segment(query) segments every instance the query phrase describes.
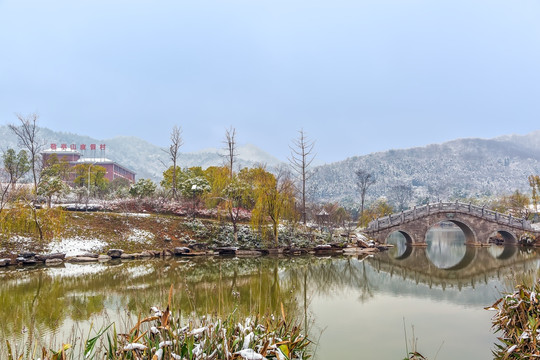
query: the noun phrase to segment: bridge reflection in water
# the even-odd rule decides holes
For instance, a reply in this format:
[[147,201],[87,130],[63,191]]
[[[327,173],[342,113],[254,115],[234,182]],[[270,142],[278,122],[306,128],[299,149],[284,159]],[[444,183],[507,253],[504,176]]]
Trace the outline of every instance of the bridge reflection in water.
[[457,228],[444,228],[432,229],[427,235],[427,247],[420,247],[410,246],[398,232],[389,236],[388,242],[395,246],[389,251],[369,260],[371,264],[377,271],[381,271],[419,283],[445,288],[449,286],[456,287],[460,289],[465,286],[474,286],[478,282],[486,283],[490,277],[494,276],[500,279],[503,273],[514,272],[526,272],[536,267],[535,261],[530,261],[540,256],[536,250],[527,250],[513,245],[485,247],[465,246],[465,235]]

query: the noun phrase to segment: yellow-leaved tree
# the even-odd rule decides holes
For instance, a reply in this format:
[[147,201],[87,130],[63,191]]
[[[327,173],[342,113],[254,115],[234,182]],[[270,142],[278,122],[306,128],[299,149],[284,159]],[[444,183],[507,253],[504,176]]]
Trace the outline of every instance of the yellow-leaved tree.
[[[260,167],[252,170],[253,183],[254,205],[251,218],[252,226],[264,237],[271,238],[274,246],[279,246],[278,234],[281,220],[287,217],[292,217],[295,210],[294,185],[287,172],[281,171],[275,176],[264,169],[264,168]],[[271,236],[268,236],[268,222],[271,226]]]

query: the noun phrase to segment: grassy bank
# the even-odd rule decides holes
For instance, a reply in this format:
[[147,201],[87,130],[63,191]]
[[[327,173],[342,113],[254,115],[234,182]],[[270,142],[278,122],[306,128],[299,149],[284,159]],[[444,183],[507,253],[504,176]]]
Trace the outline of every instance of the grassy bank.
[[[105,252],[110,248],[120,248],[127,252],[139,252],[145,250],[160,250],[196,244],[205,247],[235,246],[246,249],[263,249],[273,246],[269,242],[262,239],[252,228],[248,223],[241,224],[237,242],[233,241],[232,226],[225,221],[217,219],[196,219],[189,217],[173,215],[144,213],[86,212],[66,212],[62,213],[62,224],[57,232],[50,238],[40,242],[35,232],[29,231],[17,231],[0,234],[0,257],[7,257],[26,251],[31,251],[39,253],[47,252],[55,242],[66,240],[99,241],[94,252]],[[280,246],[290,246],[305,247],[332,241],[346,241],[338,236],[333,238],[322,234],[317,231],[295,229],[283,227],[280,232]]]

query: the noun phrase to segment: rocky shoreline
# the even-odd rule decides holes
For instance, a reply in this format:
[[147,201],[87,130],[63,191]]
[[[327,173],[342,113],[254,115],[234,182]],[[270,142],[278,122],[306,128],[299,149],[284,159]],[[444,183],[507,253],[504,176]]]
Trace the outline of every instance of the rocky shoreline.
[[270,249],[240,249],[236,247],[224,247],[213,249],[204,249],[204,244],[196,244],[188,246],[176,247],[174,249],[152,250],[146,250],[134,253],[128,253],[121,249],[109,249],[106,254],[90,253],[85,253],[74,256],[68,256],[64,253],[40,254],[32,252],[24,252],[10,258],[4,258],[0,259],[0,268],[5,267],[21,267],[39,265],[54,266],[62,264],[66,262],[75,264],[80,263],[105,262],[116,260],[127,260],[157,258],[184,257],[224,256],[243,257],[275,255],[290,256],[306,255],[307,254],[323,256],[330,255],[350,255],[371,254],[387,250],[389,246],[379,246],[366,247],[349,245],[345,247],[330,244],[326,245],[319,245],[312,248],[297,248],[289,247]]

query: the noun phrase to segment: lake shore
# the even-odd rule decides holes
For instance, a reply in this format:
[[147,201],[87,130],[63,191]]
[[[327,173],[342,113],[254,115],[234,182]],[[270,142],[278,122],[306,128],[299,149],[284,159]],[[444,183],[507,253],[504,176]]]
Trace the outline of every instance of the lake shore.
[[244,256],[316,254],[325,255],[374,253],[386,247],[366,247],[358,242],[355,236],[351,237],[343,236],[337,231],[332,234],[312,228],[294,229],[284,227],[280,228],[280,242],[277,246],[269,241],[265,241],[247,224],[241,224],[237,242],[233,240],[232,227],[225,221],[149,213],[78,212],[65,212],[61,234],[47,241],[40,242],[35,234],[11,234],[0,238],[2,245],[0,251],[0,266],[20,266],[42,264],[54,266],[66,261],[76,263],[145,258],[181,256],[187,257],[200,256]]

